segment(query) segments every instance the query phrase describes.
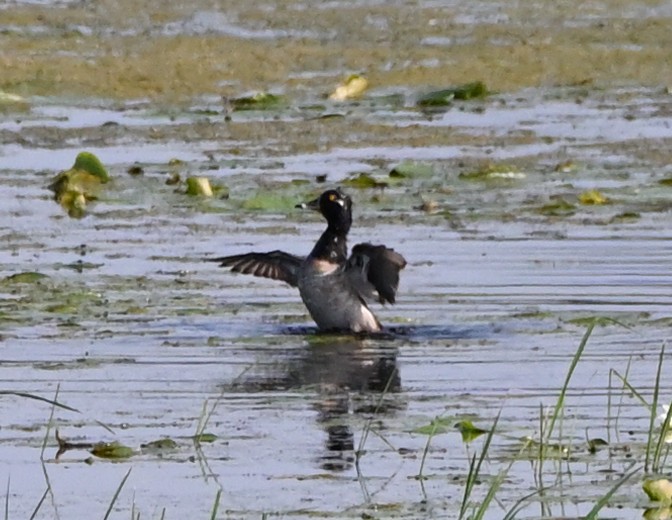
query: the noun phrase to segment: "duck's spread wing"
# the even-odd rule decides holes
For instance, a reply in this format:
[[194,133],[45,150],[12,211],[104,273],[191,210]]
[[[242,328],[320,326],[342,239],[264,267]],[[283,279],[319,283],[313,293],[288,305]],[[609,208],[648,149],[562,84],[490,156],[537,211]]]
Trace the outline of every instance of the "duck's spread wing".
[[369,298],[377,298],[382,303],[394,303],[399,281],[399,272],[405,267],[406,262],[403,256],[393,250],[382,245],[374,245],[364,242],[353,247],[346,269],[351,280],[362,296]]
[[230,267],[232,271],[256,276],[269,278],[283,281],[296,288],[298,281],[299,270],[304,258],[299,257],[280,251],[274,251],[266,253],[258,253],[254,252],[250,253],[207,259],[209,261],[220,263],[220,267]]

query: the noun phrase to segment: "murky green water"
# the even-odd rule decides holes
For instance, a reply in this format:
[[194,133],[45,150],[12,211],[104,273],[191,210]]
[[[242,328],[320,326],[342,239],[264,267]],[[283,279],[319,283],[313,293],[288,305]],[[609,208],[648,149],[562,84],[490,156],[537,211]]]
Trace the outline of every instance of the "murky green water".
[[[429,114],[415,108],[415,88],[372,89],[362,100],[333,105],[313,90],[275,110],[237,112],[227,121],[218,97],[204,97],[187,109],[160,109],[149,103],[35,98],[27,111],[8,108],[0,114],[0,278],[34,270],[48,277],[26,283],[5,278],[0,284],[0,389],[54,397],[82,413],[56,409],[53,423],[68,442],[117,441],[138,451],[131,459],[115,462],[92,458],[84,448],[59,455],[52,427],[41,465],[40,456],[51,411],[50,405],[11,395],[0,395],[0,487],[9,486],[9,518],[29,517],[50,485],[36,518],[102,518],[125,473],[132,469],[111,517],[161,518],[208,518],[220,489],[219,518],[352,518],[458,518],[470,457],[482,449],[483,436],[466,446],[453,425],[465,419],[486,430],[501,416],[472,499],[478,505],[497,474],[512,464],[485,518],[500,519],[524,496],[531,495],[515,518],[572,518],[587,514],[630,468],[644,465],[650,415],[648,409],[622,385],[614,369],[651,403],[660,350],[669,337],[671,295],[669,210],[672,188],[659,182],[670,176],[670,97],[662,88],[555,87],[498,94]],[[355,200],[355,221],[350,242],[371,241],[393,247],[407,258],[397,305],[376,311],[393,333],[383,338],[321,337],[316,332],[295,291],[278,283],[231,274],[201,260],[209,256],[278,249],[305,255],[324,227],[319,217],[291,207],[333,184],[342,186]],[[115,178],[82,219],[70,219],[45,187],[56,172],[67,169],[81,149],[97,153]],[[545,462],[540,483],[537,454],[527,451],[516,459],[526,436],[539,439],[540,412],[553,408],[590,316],[617,320],[595,328],[569,386],[564,414],[554,436],[570,452]],[[641,489],[643,469],[622,485],[602,511],[606,518],[639,518],[650,504]],[[206,176],[230,190],[229,198],[197,199],[164,182],[174,173]],[[192,440],[205,404],[212,412],[205,430],[218,438],[197,447]],[[439,415],[449,430],[433,437],[421,471],[427,436],[420,429]],[[153,452],[140,447],[165,436],[177,441],[177,449]],[[670,403],[672,389],[665,365],[660,386],[660,403]],[[350,182],[364,173],[386,186],[360,189]],[[597,189],[609,204],[583,204],[580,196]],[[591,454],[585,440],[603,438],[609,445]],[[411,163],[407,176],[389,176],[393,168]],[[125,173],[136,162],[145,172],[138,177]]]

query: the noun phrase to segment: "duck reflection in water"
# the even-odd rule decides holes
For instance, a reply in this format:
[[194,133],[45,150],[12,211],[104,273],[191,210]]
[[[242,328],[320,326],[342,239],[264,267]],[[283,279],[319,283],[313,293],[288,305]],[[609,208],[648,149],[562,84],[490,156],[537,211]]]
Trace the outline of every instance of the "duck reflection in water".
[[[292,357],[284,360],[281,367],[274,365],[264,367],[264,373],[247,374],[239,384],[249,391],[283,391],[299,388],[313,388],[318,393],[314,406],[317,411],[317,422],[326,433],[325,451],[317,457],[321,469],[331,471],[342,471],[352,467],[355,459],[355,443],[351,414],[367,416],[374,413],[385,415],[390,414],[403,407],[400,397],[401,381],[396,358],[396,350],[392,342],[348,336],[316,335],[307,337],[308,344],[298,358]],[[385,393],[385,398],[381,400],[380,393]]]

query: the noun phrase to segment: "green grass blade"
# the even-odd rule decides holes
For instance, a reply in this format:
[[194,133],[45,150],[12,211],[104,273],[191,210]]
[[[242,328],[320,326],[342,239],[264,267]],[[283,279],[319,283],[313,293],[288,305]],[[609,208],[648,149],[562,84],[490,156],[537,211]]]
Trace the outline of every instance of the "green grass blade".
[[[659,472],[661,468],[660,462],[667,435],[670,425],[670,420],[672,420],[672,406],[670,406],[664,419],[654,452],[652,464],[652,468],[654,472]],[[658,372],[659,376],[662,371],[662,367],[665,345],[663,344],[661,351],[659,362]],[[655,394],[658,394],[659,389],[657,386]],[[655,384],[658,386],[658,378]],[[650,438],[652,433],[650,429]],[[655,409],[657,409],[657,405]]]
[[216,520],[217,512],[219,507],[220,499],[222,494],[222,490],[223,489],[219,488],[216,495],[210,519],[212,520]]
[[51,430],[51,427],[53,423],[53,419],[56,407],[56,404],[58,397],[60,389],[60,382],[56,389],[54,399],[52,403],[51,411],[47,425],[47,427],[43,441],[40,454],[40,460],[44,461],[44,454],[48,442],[48,438]]
[[555,486],[548,486],[548,487],[537,489],[530,493],[524,496],[517,500],[504,517],[503,520],[511,520],[515,519],[516,515],[521,511],[527,501],[533,497],[537,495],[541,495],[546,491],[553,488]]
[[564,383],[557,400],[549,425],[546,430],[546,440],[549,440],[553,432],[559,414],[564,405],[564,401],[568,386],[574,371],[581,357],[587,343],[597,323],[600,322],[600,318],[594,318],[587,328],[569,367]]
[[11,476],[8,476],[6,492],[5,507],[4,516],[5,520],[9,520],[9,506],[10,488]]
[[365,444],[367,440],[371,426],[375,417],[378,413],[393,381],[397,373],[397,369],[395,368],[390,375],[375,407],[373,412],[366,423],[355,454],[355,464],[358,465],[364,449]]
[[437,416],[432,423],[432,428],[428,436],[427,441],[424,448],[421,460],[418,477],[421,481],[423,478],[423,472],[426,459],[429,449],[431,441],[440,423]]
[[604,507],[619,488],[642,468],[635,468],[630,471],[623,476],[595,505],[591,510],[582,520],[597,520],[599,511]]
[[50,487],[48,486],[42,496],[29,518],[29,520],[34,520],[36,517],[41,507],[44,502],[50,491]]
[[74,408],[61,403],[57,401],[42,397],[37,395],[24,392],[10,391],[4,390],[0,390],[0,395],[12,395],[31,399],[40,401],[72,412],[81,413],[80,411]]
[[113,507],[129,476],[132,470],[132,466],[123,478],[118,487],[113,497],[103,518],[103,520],[107,520],[112,511]]
[[631,392],[646,408],[650,410],[651,406],[646,400],[627,380],[626,376],[621,376],[618,371],[614,370],[613,373],[617,377],[622,381],[624,388],[627,388],[629,392]]
[[[497,492],[501,486],[514,463],[517,461],[518,457],[514,457],[505,468],[501,470],[489,488],[487,493],[481,504],[475,514],[473,515],[471,520],[482,520]],[[525,451],[531,441],[527,440],[521,449],[519,455]],[[533,494],[536,494],[536,490]]]
[[665,352],[665,345],[663,344],[660,352],[655,383],[650,418],[649,431],[646,450],[645,472],[649,471],[652,454],[651,449],[653,442],[655,423],[657,417],[658,401],[660,386],[660,381],[662,369],[664,352]]
[[501,414],[501,409],[496,417],[492,427],[486,436],[482,450],[477,462],[476,461],[476,455],[473,456],[470,463],[470,466],[462,502],[460,509],[459,519],[461,520],[465,514],[468,506],[471,493],[480,473],[481,466],[487,454]]

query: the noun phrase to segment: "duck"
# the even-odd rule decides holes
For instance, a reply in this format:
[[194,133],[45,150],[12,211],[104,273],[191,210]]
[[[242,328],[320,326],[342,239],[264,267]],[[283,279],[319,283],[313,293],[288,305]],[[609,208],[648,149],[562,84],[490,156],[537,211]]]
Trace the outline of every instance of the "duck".
[[207,259],[235,272],[282,281],[298,289],[302,300],[319,330],[325,332],[356,333],[376,333],[384,331],[381,323],[369,307],[368,302],[377,300],[381,304],[394,304],[399,283],[399,273],[407,265],[404,257],[393,249],[380,245],[361,243],[354,246],[348,258],[347,237],[352,225],[352,199],[337,188],[324,191],[318,198],[295,207],[317,211],[326,219],[327,226],[308,256],[299,256],[279,250],[268,252],[253,252]]

